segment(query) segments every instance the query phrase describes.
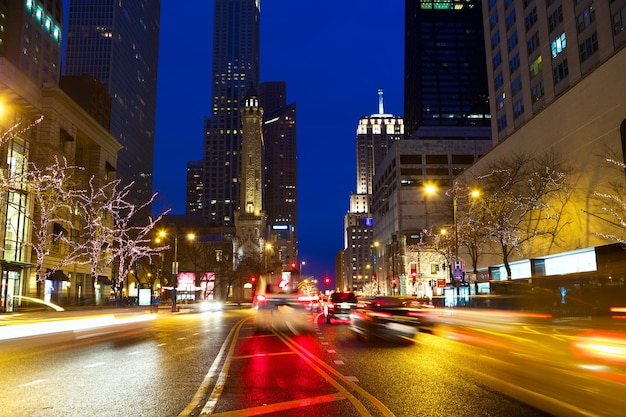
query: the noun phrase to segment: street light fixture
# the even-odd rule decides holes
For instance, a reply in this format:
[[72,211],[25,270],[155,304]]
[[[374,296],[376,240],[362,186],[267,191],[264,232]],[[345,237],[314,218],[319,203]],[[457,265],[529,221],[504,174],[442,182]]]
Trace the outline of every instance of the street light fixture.
[[[184,236],[190,241],[195,239],[195,235],[193,233],[189,233],[180,235],[177,233],[173,233],[174,241],[174,259],[172,263],[172,307],[171,311],[173,312],[177,311],[176,301],[177,297],[178,275],[179,270],[178,259],[178,240],[179,236]],[[168,236],[168,233],[163,230],[159,232],[159,237],[164,238]]]
[[303,270],[304,265],[306,265],[306,262],[305,261],[301,261],[300,264],[300,273],[301,279],[304,277]]

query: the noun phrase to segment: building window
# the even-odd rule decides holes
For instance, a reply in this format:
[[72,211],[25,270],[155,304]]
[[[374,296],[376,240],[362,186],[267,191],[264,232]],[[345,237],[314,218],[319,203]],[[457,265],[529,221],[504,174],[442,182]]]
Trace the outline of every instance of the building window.
[[543,57],[539,56],[531,64],[529,68],[530,78],[532,79],[542,71],[542,58]]
[[507,43],[508,45],[508,51],[510,51],[514,49],[518,44],[518,34],[515,30],[509,38]]
[[617,34],[626,29],[626,6],[619,11],[619,12],[614,15],[613,16],[613,31],[615,36]]
[[491,30],[497,26],[498,20],[498,12],[497,9],[489,19],[490,29]]
[[513,96],[514,96],[521,91],[522,87],[521,76],[516,77],[511,83],[511,87]]
[[594,33],[582,43],[579,47],[579,51],[581,62],[583,62],[598,50],[598,44],[597,35],[598,34]]
[[502,60],[501,53],[499,50],[493,57],[492,60],[493,68],[494,70],[500,65]]
[[499,89],[502,86],[503,82],[503,75],[501,71],[495,76],[494,81],[494,83],[495,89]]
[[517,10],[513,9],[506,18],[506,30],[508,30],[512,27],[513,27],[516,21],[516,11]]
[[553,69],[553,80],[555,85],[561,81],[568,76],[568,66],[567,59],[565,59]]
[[535,51],[539,46],[540,44],[538,31],[537,31],[532,35],[531,35],[527,42],[528,53],[529,55]]
[[510,69],[510,73],[512,73],[514,72],[519,68],[520,64],[520,57],[518,52],[510,61],[509,63]]
[[492,50],[499,45],[500,41],[500,34],[497,30],[491,38],[491,46]]
[[499,110],[503,108],[504,106],[505,101],[506,97],[506,93],[504,92],[503,92],[497,97],[496,98],[496,109]]
[[558,7],[554,13],[548,17],[548,22],[549,30],[550,32],[554,30],[563,20],[563,17],[562,6],[558,6]]
[[566,38],[565,33],[562,33],[562,34],[558,36],[551,42],[551,46],[552,58],[554,58],[563,51],[566,47]]
[[524,113],[524,104],[523,99],[521,99],[514,103],[513,108],[514,118],[516,118],[520,116]]
[[497,125],[498,129],[499,132],[505,129],[507,125],[506,116],[507,115],[502,115],[504,116],[499,117],[497,121]]
[[530,13],[525,17],[525,27],[526,31],[528,31],[533,27],[537,20],[537,11],[535,6]]
[[593,22],[595,21],[595,10],[592,3],[583,12],[577,16],[577,30],[579,34]]
[[544,88],[543,81],[541,81],[531,88],[531,94],[533,102],[535,102],[541,99],[544,95]]

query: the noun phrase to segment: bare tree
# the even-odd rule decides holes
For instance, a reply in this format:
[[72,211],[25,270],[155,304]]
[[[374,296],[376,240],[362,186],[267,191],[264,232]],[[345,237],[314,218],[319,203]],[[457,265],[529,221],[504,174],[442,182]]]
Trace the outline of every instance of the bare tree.
[[[614,226],[613,232],[606,232],[598,233],[599,236],[609,241],[619,242],[626,246],[626,201],[623,200],[626,195],[626,185],[622,182],[614,182],[609,185],[610,190],[606,192],[595,191],[593,195],[600,205],[600,210],[604,213],[609,216],[611,220],[600,218]],[[619,170],[621,173],[626,172],[626,164],[614,158],[606,158],[607,163]]]
[[35,273],[37,282],[45,280],[50,274],[71,262],[68,252],[63,253],[62,247],[57,251],[59,255],[55,266],[46,272],[42,271],[45,259],[50,255],[52,246],[56,243],[60,245],[64,239],[68,237],[68,230],[72,230],[74,226],[71,220],[71,212],[72,204],[80,194],[80,190],[76,190],[73,174],[81,168],[68,165],[66,158],[60,159],[55,157],[53,163],[42,168],[37,167],[34,163],[30,163],[27,175],[27,184],[34,201],[34,216],[25,215],[30,218],[33,231],[32,247],[35,254]]
[[541,236],[556,236],[563,207],[555,207],[556,197],[566,189],[566,178],[563,165],[552,154],[539,158],[531,158],[523,154],[519,154],[495,161],[487,167],[485,173],[477,178],[483,193],[479,203],[482,210],[481,222],[490,241],[498,245],[507,274],[507,279],[511,279],[510,259],[512,254],[524,245]]

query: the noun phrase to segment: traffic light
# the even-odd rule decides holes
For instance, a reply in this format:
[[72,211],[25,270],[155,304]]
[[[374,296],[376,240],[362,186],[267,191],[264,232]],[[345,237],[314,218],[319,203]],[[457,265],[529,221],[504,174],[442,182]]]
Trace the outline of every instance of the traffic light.
[[330,279],[327,275],[324,280],[326,287],[328,288],[330,283]]
[[256,277],[255,276],[251,276],[250,279],[250,281],[253,285],[256,281]]
[[391,283],[393,288],[396,288],[396,278],[394,278],[396,277],[392,278]]
[[292,263],[291,261],[291,271],[292,273],[296,273],[297,271],[297,264],[294,260]]
[[411,276],[414,284],[416,282],[417,274],[417,269],[415,267],[411,267]]

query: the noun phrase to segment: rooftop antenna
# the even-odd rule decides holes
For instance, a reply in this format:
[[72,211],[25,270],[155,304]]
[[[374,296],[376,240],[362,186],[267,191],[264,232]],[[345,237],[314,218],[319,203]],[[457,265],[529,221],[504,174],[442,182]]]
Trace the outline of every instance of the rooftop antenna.
[[378,105],[379,109],[378,113],[380,114],[384,114],[383,94],[383,90],[382,88],[378,88]]

